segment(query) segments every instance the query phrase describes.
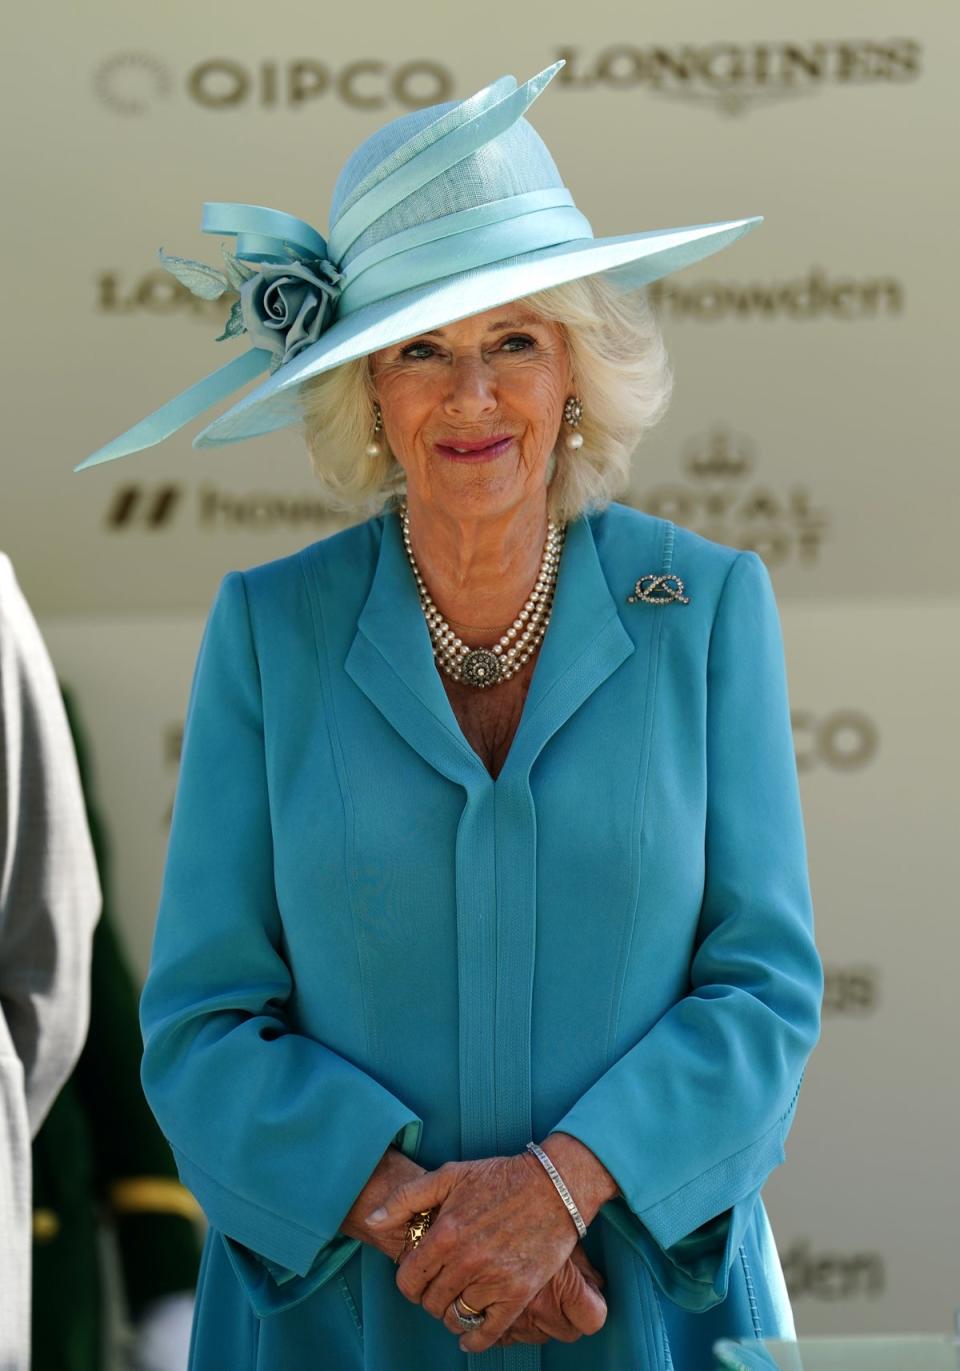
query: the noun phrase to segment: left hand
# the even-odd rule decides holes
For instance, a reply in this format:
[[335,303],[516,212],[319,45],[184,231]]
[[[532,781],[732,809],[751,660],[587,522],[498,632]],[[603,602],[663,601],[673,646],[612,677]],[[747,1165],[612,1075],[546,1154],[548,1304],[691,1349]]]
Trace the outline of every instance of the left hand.
[[[516,1343],[545,1343],[552,1340],[571,1342],[600,1331],[606,1321],[607,1307],[601,1291],[605,1283],[602,1274],[591,1264],[579,1242],[567,1261],[494,1345],[507,1346]],[[452,1309],[444,1322],[449,1330],[458,1334],[463,1330],[452,1319]]]
[[577,1243],[577,1230],[540,1163],[527,1152],[516,1156],[450,1163],[400,1186],[385,1202],[376,1223],[372,1214],[366,1221],[372,1230],[394,1227],[422,1211],[440,1209],[420,1245],[405,1255],[397,1272],[397,1284],[404,1296],[442,1321],[457,1295],[487,1315],[481,1328],[465,1333],[459,1344],[465,1352],[482,1352],[494,1345],[567,1260]]

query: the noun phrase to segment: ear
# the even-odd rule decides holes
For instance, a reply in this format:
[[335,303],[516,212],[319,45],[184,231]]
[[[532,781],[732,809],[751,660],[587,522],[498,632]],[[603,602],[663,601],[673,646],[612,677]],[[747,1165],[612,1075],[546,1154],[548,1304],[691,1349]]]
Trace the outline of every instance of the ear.
[[567,363],[566,370],[564,398],[570,395],[575,395],[579,393],[577,389],[572,355],[566,331],[564,331],[564,339],[566,359]]
[[573,362],[573,350],[571,346],[570,333],[567,325],[562,322],[558,321],[566,362],[565,391],[565,397],[572,394],[577,394]]

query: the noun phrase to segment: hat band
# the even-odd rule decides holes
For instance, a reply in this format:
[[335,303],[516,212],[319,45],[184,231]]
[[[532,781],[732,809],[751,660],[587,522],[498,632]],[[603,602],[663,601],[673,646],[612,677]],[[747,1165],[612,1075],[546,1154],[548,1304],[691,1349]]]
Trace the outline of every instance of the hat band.
[[343,318],[365,306],[375,304],[395,294],[457,274],[548,247],[594,237],[590,223],[575,206],[570,191],[564,186],[519,194],[450,214],[401,231],[361,252],[343,269],[343,284],[337,304],[337,316]]

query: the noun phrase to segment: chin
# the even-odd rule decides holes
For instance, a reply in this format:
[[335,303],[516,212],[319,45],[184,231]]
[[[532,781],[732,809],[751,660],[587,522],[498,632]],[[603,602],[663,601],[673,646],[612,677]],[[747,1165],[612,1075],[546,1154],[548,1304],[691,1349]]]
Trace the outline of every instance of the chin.
[[[518,507],[534,501],[538,498],[536,494],[515,485],[485,488],[475,486],[443,493],[443,497],[435,499],[431,502],[452,517],[477,518],[501,516]],[[547,498],[544,490],[542,498]]]
[[407,485],[410,498],[455,517],[479,517],[499,515],[524,504],[547,502],[547,483],[534,488],[519,479],[515,469],[509,472],[492,470],[494,463],[486,464],[487,469],[463,467],[452,463],[434,474],[437,479],[432,480],[426,489],[416,490]]

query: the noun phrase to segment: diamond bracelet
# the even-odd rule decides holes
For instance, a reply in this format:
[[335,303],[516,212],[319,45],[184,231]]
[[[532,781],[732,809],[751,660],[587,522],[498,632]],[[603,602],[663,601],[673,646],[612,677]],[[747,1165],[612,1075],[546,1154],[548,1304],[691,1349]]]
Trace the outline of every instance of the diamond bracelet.
[[560,1175],[547,1155],[538,1145],[531,1141],[526,1146],[526,1150],[530,1151],[540,1162],[546,1170],[560,1197],[570,1214],[577,1229],[579,1238],[584,1239],[587,1234],[587,1227],[568,1189]]

